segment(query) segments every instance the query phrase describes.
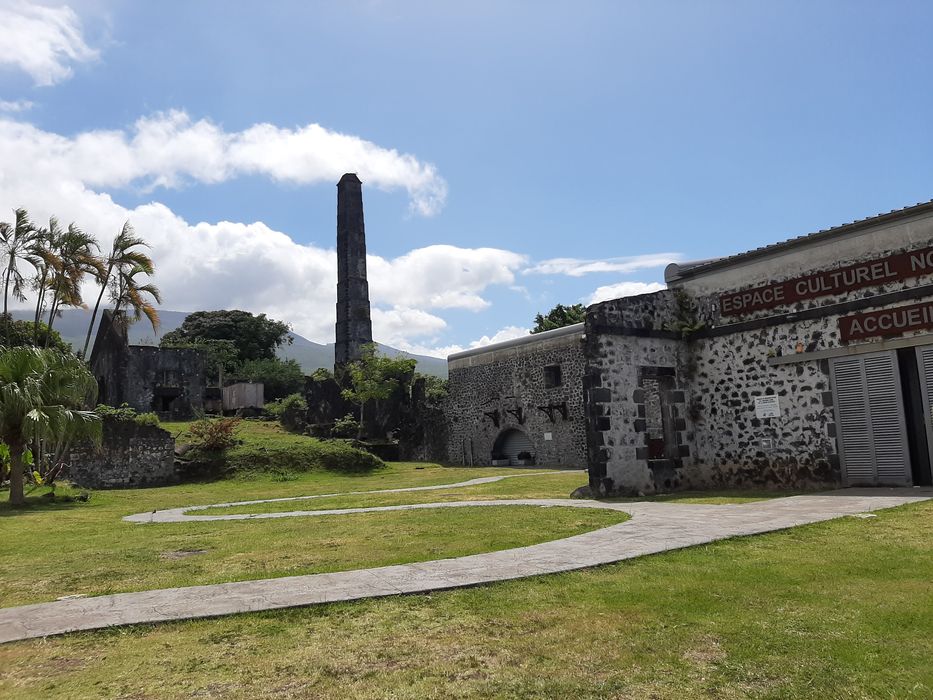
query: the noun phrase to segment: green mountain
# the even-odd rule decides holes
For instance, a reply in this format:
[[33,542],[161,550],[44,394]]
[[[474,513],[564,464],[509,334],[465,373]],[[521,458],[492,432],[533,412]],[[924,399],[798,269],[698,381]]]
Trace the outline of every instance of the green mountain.
[[[333,369],[334,359],[334,345],[316,343],[296,334],[292,334],[292,344],[279,349],[278,355],[284,359],[294,359],[300,364],[304,372],[308,374],[319,368]],[[72,347],[78,350],[83,348],[88,324],[90,320],[90,311],[79,309],[68,309],[63,311],[62,316],[55,321],[54,327]],[[447,362],[443,359],[411,354],[377,342],[380,352],[391,357],[400,356],[414,358],[417,362],[417,370],[424,374],[447,378]],[[145,321],[130,326],[129,336],[131,344],[157,345],[159,340]],[[164,333],[180,327],[189,312],[160,310],[161,332]],[[27,310],[12,311],[14,318],[21,320],[33,320],[33,313]]]

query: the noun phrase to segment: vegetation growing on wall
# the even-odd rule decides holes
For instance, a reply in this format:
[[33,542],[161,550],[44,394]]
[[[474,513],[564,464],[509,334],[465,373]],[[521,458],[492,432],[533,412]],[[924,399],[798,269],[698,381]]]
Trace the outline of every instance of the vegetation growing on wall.
[[683,289],[675,289],[671,291],[675,302],[674,319],[664,324],[664,330],[672,331],[680,333],[684,339],[688,339],[694,333],[705,328],[705,323],[699,318],[697,306],[691,297]]

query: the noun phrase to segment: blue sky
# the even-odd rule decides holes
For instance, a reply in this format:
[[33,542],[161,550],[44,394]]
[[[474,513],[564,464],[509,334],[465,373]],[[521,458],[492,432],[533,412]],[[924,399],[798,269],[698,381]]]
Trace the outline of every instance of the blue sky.
[[167,308],[186,310],[235,306],[285,319],[314,341],[332,340],[335,183],[340,171],[360,171],[364,189],[376,336],[391,345],[437,354],[520,333],[550,306],[658,288],[665,261],[733,253],[931,198],[933,45],[929,39],[933,5],[917,2],[353,2],[73,2],[68,6],[0,0],[0,36],[0,46],[19,41],[31,48],[0,57],[0,209],[26,205],[38,218],[54,213],[97,232],[106,244],[126,217],[152,242]]

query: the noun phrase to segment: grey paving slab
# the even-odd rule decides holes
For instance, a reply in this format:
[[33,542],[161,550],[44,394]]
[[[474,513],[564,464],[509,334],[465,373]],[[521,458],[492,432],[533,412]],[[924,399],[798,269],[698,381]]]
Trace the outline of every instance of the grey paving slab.
[[[585,568],[731,537],[748,535],[893,507],[933,498],[933,489],[851,490],[777,499],[738,505],[692,505],[650,502],[618,503],[564,499],[520,499],[485,501],[464,501],[332,511],[295,511],[306,517],[362,512],[511,505],[607,509],[631,514],[630,521],[555,541],[490,553],[371,569],[156,590],[59,601],[0,609],[0,643],[121,625],[189,619],[447,589]],[[182,516],[187,508],[159,512]],[[155,523],[172,520],[152,519],[133,521]]]

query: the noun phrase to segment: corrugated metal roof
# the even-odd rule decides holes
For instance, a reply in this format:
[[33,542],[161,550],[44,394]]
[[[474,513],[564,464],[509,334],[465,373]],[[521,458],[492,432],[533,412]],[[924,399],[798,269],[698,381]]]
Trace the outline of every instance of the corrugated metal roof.
[[752,259],[764,256],[803,244],[808,244],[825,239],[830,239],[883,223],[921,214],[933,212],[933,199],[898,209],[857,220],[757,248],[745,252],[706,261],[680,263],[673,263],[665,269],[665,279],[669,282],[701,275]]

